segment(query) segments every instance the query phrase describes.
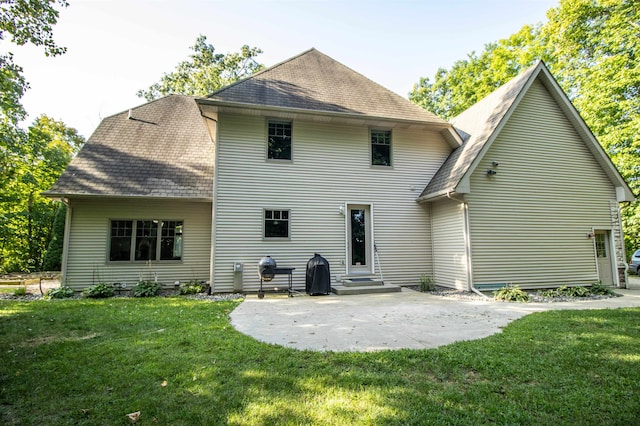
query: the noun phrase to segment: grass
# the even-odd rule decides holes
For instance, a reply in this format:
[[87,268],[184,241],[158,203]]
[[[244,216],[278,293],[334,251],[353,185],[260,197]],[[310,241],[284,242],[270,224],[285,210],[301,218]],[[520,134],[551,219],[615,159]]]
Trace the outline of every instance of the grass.
[[439,349],[390,351],[374,353],[321,353],[301,351],[260,343],[233,330],[227,317],[238,302],[208,302],[177,298],[36,301],[32,302],[0,301],[0,423],[9,425],[130,424],[126,414],[141,411],[140,424],[187,425],[202,424],[262,425],[267,424],[357,424],[376,425],[399,424],[514,424],[597,425],[637,423],[640,402],[640,309],[585,311],[553,311],[529,315],[507,326],[503,333],[480,340],[453,344]]

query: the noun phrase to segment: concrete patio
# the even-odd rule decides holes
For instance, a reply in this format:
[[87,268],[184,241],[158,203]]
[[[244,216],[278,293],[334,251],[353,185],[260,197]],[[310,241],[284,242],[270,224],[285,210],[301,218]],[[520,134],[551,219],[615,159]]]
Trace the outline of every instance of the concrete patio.
[[311,296],[303,295],[290,298],[285,295],[268,294],[263,300],[252,294],[231,313],[231,323],[238,330],[260,341],[302,350],[327,351],[372,351],[407,348],[416,349],[433,348],[459,341],[479,339],[500,332],[507,324],[530,313],[552,310],[571,309],[610,309],[626,307],[640,307],[640,280],[634,277],[629,289],[615,291],[624,296],[609,299],[551,303],[509,303],[490,300],[463,300],[432,295],[405,289],[395,293],[343,296]]

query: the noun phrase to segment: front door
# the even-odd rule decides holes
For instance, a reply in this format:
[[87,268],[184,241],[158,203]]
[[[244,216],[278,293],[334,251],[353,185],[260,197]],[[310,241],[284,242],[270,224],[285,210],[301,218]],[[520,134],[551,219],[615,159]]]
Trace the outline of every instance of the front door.
[[371,205],[348,205],[347,212],[347,230],[348,274],[359,274],[372,273],[372,257],[371,248],[372,244],[371,235]]
[[609,231],[595,231],[595,248],[600,282],[604,285],[613,285],[612,259],[610,247]]

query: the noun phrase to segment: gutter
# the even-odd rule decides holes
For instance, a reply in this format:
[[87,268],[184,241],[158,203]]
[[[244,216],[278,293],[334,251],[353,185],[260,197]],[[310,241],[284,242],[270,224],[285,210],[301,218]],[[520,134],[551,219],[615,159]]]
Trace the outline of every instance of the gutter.
[[223,101],[206,98],[195,98],[197,104],[222,108],[248,109],[260,111],[275,112],[279,112],[291,114],[301,114],[313,116],[321,116],[347,119],[368,120],[426,126],[433,128],[444,130],[448,130],[456,146],[451,148],[462,146],[463,141],[460,135],[452,124],[440,119],[436,117],[434,121],[404,119],[400,117],[389,117],[369,115],[355,112],[346,112],[330,111],[312,110],[308,109],[277,106],[263,105],[248,103]]
[[167,197],[159,196],[137,195],[90,194],[84,193],[56,193],[45,191],[40,194],[44,197],[54,199],[68,199],[72,198],[81,199],[134,199],[145,200],[170,201],[175,200],[191,202],[212,202],[212,198],[194,197]]

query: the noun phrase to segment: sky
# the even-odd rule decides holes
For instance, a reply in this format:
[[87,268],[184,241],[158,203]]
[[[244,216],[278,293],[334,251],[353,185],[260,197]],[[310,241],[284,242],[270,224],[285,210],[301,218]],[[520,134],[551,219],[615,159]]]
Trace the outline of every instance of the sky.
[[422,76],[433,78],[438,68],[450,68],[455,61],[466,58],[472,51],[481,52],[485,44],[509,37],[524,25],[546,21],[546,10],[557,6],[559,0],[418,0],[408,1],[312,0],[69,0],[70,6],[61,10],[58,22],[54,27],[54,38],[59,45],[67,48],[66,54],[54,58],[45,56],[41,48],[29,46],[18,47],[3,40],[0,50],[13,52],[16,63],[22,66],[30,88],[21,101],[30,115],[23,125],[28,126],[38,115],[45,114],[76,129],[87,139],[104,118],[145,102],[135,94],[138,90],[147,88],[188,57],[198,35],[205,35],[218,53],[238,52],[243,44],[260,48],[265,52],[256,59],[267,66],[272,66],[313,47],[378,83],[405,97]]

